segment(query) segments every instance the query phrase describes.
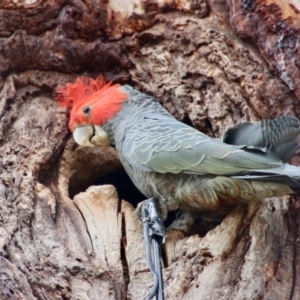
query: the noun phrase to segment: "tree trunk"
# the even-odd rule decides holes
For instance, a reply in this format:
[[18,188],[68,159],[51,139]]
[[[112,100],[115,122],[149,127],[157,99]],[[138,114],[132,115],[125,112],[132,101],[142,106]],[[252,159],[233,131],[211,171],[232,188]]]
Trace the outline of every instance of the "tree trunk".
[[[76,146],[67,128],[68,113],[55,104],[53,92],[57,85],[72,81],[79,75],[97,76],[104,75],[115,82],[130,83],[142,91],[154,96],[177,118],[214,137],[219,137],[229,125],[243,121],[254,121],[290,113],[300,118],[300,29],[300,4],[292,0],[193,0],[182,1],[128,0],[110,1],[82,0],[16,1],[2,0],[0,4],[0,70],[1,74],[0,123],[1,178],[0,187],[0,299],[143,299],[152,286],[153,278],[147,267],[142,232],[142,222],[134,215],[134,205],[143,199],[126,179],[114,149],[82,148]],[[171,231],[164,246],[164,266],[163,273],[166,299],[300,299],[300,251],[299,247],[300,203],[289,197],[266,199],[260,204],[238,207],[218,225],[204,234],[193,234],[186,237],[181,232]],[[300,165],[299,156],[293,158],[293,164]]]

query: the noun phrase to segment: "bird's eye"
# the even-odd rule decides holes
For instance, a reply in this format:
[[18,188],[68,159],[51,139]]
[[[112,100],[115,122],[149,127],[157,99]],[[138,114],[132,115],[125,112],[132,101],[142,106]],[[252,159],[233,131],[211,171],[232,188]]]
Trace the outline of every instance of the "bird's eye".
[[91,108],[88,106],[87,106],[83,108],[83,113],[88,114],[90,112]]

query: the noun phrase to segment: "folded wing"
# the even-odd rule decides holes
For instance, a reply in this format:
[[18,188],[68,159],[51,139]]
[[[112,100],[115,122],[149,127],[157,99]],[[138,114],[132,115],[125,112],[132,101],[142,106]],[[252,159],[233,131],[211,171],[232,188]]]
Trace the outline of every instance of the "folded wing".
[[160,116],[155,117],[145,115],[142,125],[135,125],[127,132],[126,137],[123,143],[123,152],[128,163],[141,170],[148,171],[154,171],[160,173],[177,173],[222,175],[247,174],[253,170],[266,170],[281,167],[283,164],[279,157],[270,151],[265,149],[247,147],[246,145],[231,145],[209,137],[191,127],[179,122],[174,118],[170,116]]

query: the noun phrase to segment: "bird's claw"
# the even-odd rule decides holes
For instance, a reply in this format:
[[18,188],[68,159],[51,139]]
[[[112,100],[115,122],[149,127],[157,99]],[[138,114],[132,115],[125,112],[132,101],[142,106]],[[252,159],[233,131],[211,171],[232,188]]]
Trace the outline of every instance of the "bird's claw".
[[[165,225],[164,227],[164,219],[166,218],[167,210],[165,206],[155,198],[151,198],[147,200],[140,203],[136,210],[137,215],[141,218],[143,222],[148,222],[149,226],[149,236],[160,236],[164,242],[164,240],[166,235]],[[161,212],[164,211],[164,214]]]
[[141,213],[143,223],[145,244],[146,247],[147,261],[149,268],[154,278],[154,284],[146,298],[147,300],[153,299],[156,295],[156,299],[163,300],[164,298],[163,280],[162,273],[162,267],[161,263],[162,259],[161,254],[161,245],[165,240],[166,232],[163,219],[161,214],[160,207],[159,207],[161,203],[155,198],[151,198],[141,203],[137,209],[137,213]]
[[[156,201],[158,202],[159,212],[160,210],[160,215],[163,220],[166,220],[168,215],[168,209],[165,203],[160,201]],[[135,213],[138,218],[141,219],[142,219],[142,210],[144,205],[149,201],[155,198],[152,198],[145,200],[139,203],[138,204],[136,210],[135,208]]]

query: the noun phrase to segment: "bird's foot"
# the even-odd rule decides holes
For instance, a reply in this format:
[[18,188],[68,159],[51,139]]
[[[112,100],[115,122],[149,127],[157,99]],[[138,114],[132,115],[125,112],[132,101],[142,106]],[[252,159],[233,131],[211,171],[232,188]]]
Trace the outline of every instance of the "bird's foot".
[[[168,209],[165,203],[158,200],[157,199],[159,209],[160,211],[161,216],[163,220],[166,220],[168,215]],[[154,199],[155,198],[151,198],[146,200],[145,200],[139,203],[138,204],[136,209],[135,210],[135,214],[136,214],[138,218],[142,219],[142,209],[144,205],[152,199]]]
[[156,235],[160,236],[164,239],[166,235],[166,233],[164,223],[165,218],[166,219],[168,211],[166,205],[155,198],[150,198],[138,204],[138,205],[135,212],[138,217],[144,222],[149,222],[149,235],[151,236]]
[[156,299],[164,300],[164,293],[162,271],[162,266],[161,245],[165,240],[166,234],[163,217],[161,213],[165,208],[161,209],[159,204],[162,204],[155,198],[151,198],[146,201],[140,203],[137,209],[137,213],[141,213],[143,224],[144,238],[145,242],[147,262],[150,270],[153,275],[154,279],[154,284],[146,298],[147,299],[152,299],[156,295]]

